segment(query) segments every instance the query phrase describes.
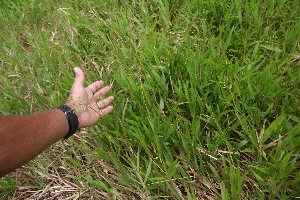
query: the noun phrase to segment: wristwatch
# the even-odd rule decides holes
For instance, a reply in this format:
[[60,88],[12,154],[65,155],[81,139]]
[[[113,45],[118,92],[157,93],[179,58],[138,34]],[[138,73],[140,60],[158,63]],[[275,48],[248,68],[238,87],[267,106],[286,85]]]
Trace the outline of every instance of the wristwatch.
[[67,118],[68,119],[69,131],[64,137],[64,139],[67,139],[75,133],[78,129],[79,121],[78,123],[78,118],[76,114],[73,109],[72,109],[68,106],[64,104],[65,105],[62,105],[56,108],[59,109],[62,111],[63,111]]

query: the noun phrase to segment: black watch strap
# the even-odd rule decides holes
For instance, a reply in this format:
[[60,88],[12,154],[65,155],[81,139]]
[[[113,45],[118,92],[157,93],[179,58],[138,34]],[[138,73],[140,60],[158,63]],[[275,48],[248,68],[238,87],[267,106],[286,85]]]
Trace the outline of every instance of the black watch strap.
[[76,114],[73,109],[72,110],[69,106],[65,105],[62,105],[56,108],[59,109],[63,111],[66,116],[68,120],[69,127],[69,131],[64,137],[64,139],[67,139],[75,133],[78,129],[79,121],[78,123],[78,118]]

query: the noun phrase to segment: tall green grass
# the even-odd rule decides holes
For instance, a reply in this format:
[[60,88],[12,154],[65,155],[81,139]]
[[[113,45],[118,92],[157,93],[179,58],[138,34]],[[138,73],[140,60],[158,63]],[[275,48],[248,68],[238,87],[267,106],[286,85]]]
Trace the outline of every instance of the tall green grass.
[[0,196],[23,198],[64,198],[69,197],[83,199],[89,198],[146,199],[286,199],[300,197],[299,147],[300,143],[299,109],[300,97],[300,9],[298,1],[270,0],[195,1],[191,0],[119,1],[112,0],[104,1],[29,1],[0,1],[0,43],[0,86],[0,113],[5,114],[29,114],[53,108],[63,103],[66,99],[74,77],[72,70],[73,66],[80,66],[86,73],[86,84],[102,79],[112,87],[112,92],[116,99],[114,103],[115,109],[109,116],[105,117],[95,126],[81,131],[69,141],[60,141],[24,167],[0,179]]

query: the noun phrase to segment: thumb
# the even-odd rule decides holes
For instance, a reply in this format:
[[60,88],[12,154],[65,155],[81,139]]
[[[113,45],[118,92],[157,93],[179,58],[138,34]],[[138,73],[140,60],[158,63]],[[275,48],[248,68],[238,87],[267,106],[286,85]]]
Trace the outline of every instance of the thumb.
[[78,67],[75,67],[74,70],[76,76],[73,84],[73,87],[79,87],[83,86],[84,82],[84,77],[85,79],[83,71]]

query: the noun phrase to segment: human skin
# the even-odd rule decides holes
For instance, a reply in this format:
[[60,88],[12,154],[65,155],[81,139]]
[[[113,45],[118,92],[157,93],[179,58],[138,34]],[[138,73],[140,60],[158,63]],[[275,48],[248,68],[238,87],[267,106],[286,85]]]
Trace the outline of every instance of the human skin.
[[[0,177],[1,177],[23,165],[39,154],[51,145],[64,137],[68,133],[69,129],[68,120],[65,114],[61,110],[54,108],[40,113],[29,115],[12,115],[6,116],[0,115]],[[113,106],[108,105],[115,99],[112,95],[100,101],[98,100],[110,91],[110,87],[104,87],[104,81],[96,81],[84,89],[84,73],[80,68],[76,67],[74,71],[76,75],[74,82],[72,86],[68,100],[65,104],[74,109],[75,112],[78,118],[79,128],[91,126],[97,123],[101,116],[106,115],[113,110]]]

